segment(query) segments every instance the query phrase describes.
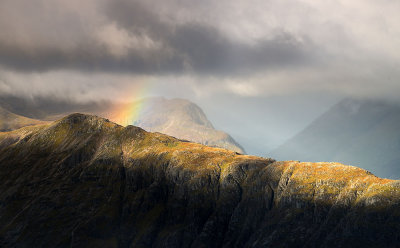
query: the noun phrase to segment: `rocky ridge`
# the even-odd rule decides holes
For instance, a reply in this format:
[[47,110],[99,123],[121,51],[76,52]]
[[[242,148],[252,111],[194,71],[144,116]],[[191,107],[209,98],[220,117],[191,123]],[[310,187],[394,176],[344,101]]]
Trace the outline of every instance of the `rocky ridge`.
[[376,177],[367,171],[355,167],[334,163],[302,163],[294,161],[277,162],[271,159],[243,155],[227,150],[183,141],[158,133],[150,133],[133,126],[123,127],[96,116],[73,114],[51,124],[24,128],[0,135],[0,246],[5,247],[249,247],[397,247],[400,243],[400,182]]

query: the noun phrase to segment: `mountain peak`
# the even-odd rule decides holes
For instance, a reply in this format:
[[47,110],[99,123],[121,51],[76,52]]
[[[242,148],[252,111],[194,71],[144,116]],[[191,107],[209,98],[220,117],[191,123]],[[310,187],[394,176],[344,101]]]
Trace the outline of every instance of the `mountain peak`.
[[[63,118],[58,121],[55,122],[61,124],[81,125],[83,124],[96,125],[107,123],[111,122],[107,119],[94,115],[79,113],[72,113]],[[113,123],[115,125],[119,125],[114,123]]]
[[[171,99],[157,98],[146,98],[129,106],[134,105],[141,106],[140,113],[141,113],[137,120],[135,120],[135,125],[143,128],[148,131],[155,132],[159,132],[179,138],[211,146],[221,147],[235,151],[239,153],[245,153],[244,149],[228,134],[222,131],[215,129],[201,108],[197,105],[189,100],[177,98]],[[118,123],[123,123],[123,121],[110,115],[109,118]],[[130,115],[127,112],[124,116]]]

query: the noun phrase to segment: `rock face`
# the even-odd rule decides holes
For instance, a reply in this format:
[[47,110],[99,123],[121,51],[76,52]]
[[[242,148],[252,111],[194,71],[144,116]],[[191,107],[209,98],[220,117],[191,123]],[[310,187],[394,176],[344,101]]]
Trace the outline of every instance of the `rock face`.
[[335,161],[358,166],[370,171],[379,176],[394,179],[400,179],[400,106],[395,104],[372,100],[360,100],[346,99],[334,106],[327,112],[312,123],[304,130],[269,155],[283,160],[291,158],[295,158],[302,161]]
[[132,126],[123,127],[98,117],[79,114],[73,114],[57,122],[41,126],[23,128],[12,132],[0,134],[0,247],[398,247],[400,243],[400,182],[376,177],[365,170],[335,163],[301,163],[293,161],[279,162],[269,159],[237,154],[231,151],[183,141],[158,133],[149,133],[140,128]]

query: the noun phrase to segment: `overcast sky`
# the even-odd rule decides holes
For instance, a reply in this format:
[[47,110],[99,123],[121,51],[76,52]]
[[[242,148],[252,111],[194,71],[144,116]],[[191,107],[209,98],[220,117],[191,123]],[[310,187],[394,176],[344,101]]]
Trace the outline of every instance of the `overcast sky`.
[[145,0],[34,0],[0,0],[0,92],[24,95],[49,95],[80,100],[108,98],[129,100],[130,95],[154,95],[188,98],[203,107],[217,127],[228,130],[239,140],[259,138],[257,144],[268,143],[273,146],[297,132],[342,97],[368,97],[397,100],[400,96],[400,2],[389,0],[328,0],[324,1],[304,0]]

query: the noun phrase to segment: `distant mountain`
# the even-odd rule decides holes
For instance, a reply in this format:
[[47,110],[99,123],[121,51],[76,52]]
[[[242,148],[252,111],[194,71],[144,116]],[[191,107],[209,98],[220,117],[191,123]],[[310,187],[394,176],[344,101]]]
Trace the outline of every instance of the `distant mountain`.
[[[134,124],[143,128],[149,131],[164,133],[178,138],[200,143],[202,144],[224,148],[244,154],[244,150],[229,134],[215,129],[200,107],[190,101],[182,99],[167,99],[160,97],[146,98],[136,102],[130,103],[119,103],[108,101],[95,101],[84,103],[41,97],[30,99],[7,95],[0,95],[0,106],[14,113],[31,118],[43,120],[56,120],[63,116],[77,112],[102,116],[122,125]],[[133,119],[132,114],[136,112],[140,113],[139,120]]]
[[347,164],[359,166],[370,171],[379,176],[389,178],[400,179],[400,106],[395,104],[386,103],[381,101],[367,100],[356,100],[346,99],[337,104],[307,127],[307,128],[295,136],[269,155],[281,160],[292,159],[304,161],[336,161]]
[[222,131],[216,130],[206,116],[201,108],[195,104],[185,99],[167,99],[160,97],[146,98],[134,103],[124,104],[128,106],[117,106],[124,111],[133,111],[139,112],[137,120],[129,119],[130,113],[120,113],[120,111],[112,111],[111,114],[104,113],[100,114],[117,123],[122,124],[133,124],[151,132],[158,132],[173,136],[182,139],[188,140],[210,146],[214,146],[229,149],[244,154],[244,150],[230,135]]
[[40,124],[44,124],[45,122],[25,117],[12,113],[11,112],[0,107],[0,132],[8,131],[18,129],[25,126],[28,126]]
[[98,113],[105,109],[109,108],[113,103],[109,101],[91,101],[82,103],[71,100],[66,100],[50,97],[39,96],[31,98],[11,95],[0,95],[0,107],[1,107],[13,113],[23,116],[35,119],[53,121],[58,119],[66,115],[77,112],[86,113]]
[[28,127],[7,133],[0,133],[0,247],[9,247],[194,247],[238,247],[297,247],[400,247],[400,182],[387,179],[381,179],[362,169],[335,163],[301,163],[293,161],[280,162],[253,156],[239,155],[235,152],[182,141],[160,133],[150,133],[134,126],[123,127],[102,118],[80,114],[73,114],[58,121],[40,126]]

